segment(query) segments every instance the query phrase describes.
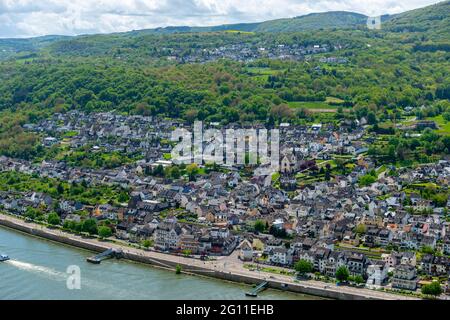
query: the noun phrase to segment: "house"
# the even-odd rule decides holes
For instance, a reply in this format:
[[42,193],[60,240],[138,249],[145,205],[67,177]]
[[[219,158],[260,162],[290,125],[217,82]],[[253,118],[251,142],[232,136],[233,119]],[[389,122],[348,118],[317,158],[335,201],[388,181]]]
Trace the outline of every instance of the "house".
[[330,277],[335,277],[336,273],[336,271],[340,266],[344,265],[344,258],[342,254],[338,252],[332,251],[329,255],[325,266],[325,270],[324,274]]
[[57,143],[59,141],[56,138],[52,137],[45,137],[43,141],[43,145],[47,147],[50,147]]
[[279,248],[283,248],[283,244],[281,239],[278,239],[273,237],[273,238],[270,239],[266,241],[264,249],[265,252],[268,253],[274,249]]
[[188,234],[182,234],[179,238],[179,242],[180,250],[184,252],[188,252],[192,254],[195,254],[199,252],[199,247],[200,243],[196,237],[194,236],[196,235]]
[[252,261],[253,259],[253,250],[251,245],[248,240],[245,239],[239,246],[238,249],[240,250],[239,253],[239,258],[243,261]]
[[447,236],[443,241],[443,253],[447,255],[450,255],[450,236]]
[[416,273],[416,269],[413,265],[402,264],[397,266],[394,272],[394,275],[392,279],[392,287],[394,288],[410,290],[415,291],[417,287],[417,283],[418,281]]
[[390,254],[386,254],[386,253],[381,255],[382,259],[383,262],[386,263],[387,266],[391,268],[401,263],[402,253],[392,252]]
[[294,191],[297,187],[297,180],[294,175],[284,174],[280,176],[280,184],[281,188],[287,191]]
[[433,258],[435,257],[431,254],[427,254],[423,255],[421,260],[420,263],[420,269],[427,274],[432,274]]
[[276,248],[272,250],[271,250],[269,254],[269,261],[274,264],[279,265],[287,266],[292,264],[292,259],[293,259],[291,250],[284,248]]
[[291,174],[296,172],[298,167],[296,158],[293,154],[289,153],[289,154],[284,155],[281,160],[280,167],[280,172],[286,174]]
[[164,221],[157,226],[154,237],[155,239],[155,248],[165,251],[170,250],[175,250],[179,248],[179,242],[182,231],[179,225],[175,222]]
[[367,274],[368,278],[366,282],[367,286],[380,286],[384,284],[386,282],[388,274],[388,267],[387,263],[380,261],[372,261],[367,268]]
[[450,276],[447,281],[446,287],[446,291],[448,295],[450,292]]
[[346,252],[346,266],[347,266],[350,273],[354,275],[359,275],[363,276],[365,275],[367,260],[366,256],[364,254],[356,252]]
[[406,251],[408,252],[403,252],[402,255],[400,262],[401,264],[405,264],[415,266],[417,262],[416,253],[411,251]]

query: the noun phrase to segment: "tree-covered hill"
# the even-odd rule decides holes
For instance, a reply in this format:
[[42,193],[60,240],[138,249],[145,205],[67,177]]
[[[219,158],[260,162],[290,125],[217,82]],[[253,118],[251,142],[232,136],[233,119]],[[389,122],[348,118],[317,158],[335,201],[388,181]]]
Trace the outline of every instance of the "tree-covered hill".
[[[246,37],[243,41],[252,41],[255,45],[259,43],[256,39],[268,33],[277,33],[282,35],[270,37],[282,38],[284,33],[305,32],[302,36],[308,35],[310,31],[328,30],[334,34],[328,34],[330,39],[338,36],[340,30],[362,30],[366,29],[367,16],[352,12],[336,11],[334,12],[314,13],[286,19],[280,19],[256,23],[245,23],[204,27],[175,26],[171,27],[141,30],[103,35],[88,35],[74,37],[48,36],[26,39],[0,39],[0,60],[10,58],[18,53],[25,57],[34,57],[39,51],[59,53],[72,52],[76,55],[109,55],[114,54],[112,50],[117,48],[134,49],[141,46],[148,46],[151,51],[153,46],[176,45],[178,41],[193,41],[202,46],[206,45],[212,47],[242,41],[234,33],[245,34],[252,37]],[[382,15],[382,29],[389,32],[406,34],[406,38],[411,35],[418,37],[426,46],[429,40],[439,41],[440,49],[448,50],[448,34],[450,34],[450,1],[445,1],[437,4],[395,15]],[[191,38],[196,34],[202,34],[202,39]],[[179,37],[187,34],[191,37]],[[223,31],[234,31],[227,33]]]
[[[336,11],[334,12],[314,13],[300,16],[293,18],[281,19],[266,21],[258,23],[247,23],[224,25],[209,27],[172,27],[151,29],[140,31],[143,33],[161,33],[165,34],[170,33],[201,32],[210,32],[232,30],[246,32],[296,32],[308,30],[313,30],[335,28],[352,28],[364,25],[367,20],[367,16],[361,14],[350,12]],[[139,31],[134,33],[139,34]]]
[[393,16],[384,26],[388,31],[395,32],[411,32],[418,33],[416,32],[424,33],[425,38],[440,38],[449,41],[450,29],[450,1],[445,1],[422,8],[410,11]]
[[[327,29],[298,32],[218,32],[154,33],[146,31],[64,38],[51,37],[23,40],[1,40],[0,45],[23,48],[0,64],[0,146],[1,154],[20,156],[32,154],[38,140],[33,134],[24,131],[21,125],[58,112],[76,109],[90,112],[110,110],[130,114],[141,114],[184,119],[191,123],[194,119],[224,122],[261,122],[271,124],[285,120],[298,123],[351,121],[365,117],[391,128],[409,109],[411,114],[420,119],[449,116],[450,82],[450,70],[448,42],[448,14],[438,19],[450,7],[448,1],[439,4],[399,15],[384,23],[381,30],[370,30],[364,27]],[[240,60],[239,55],[258,50],[262,47],[269,52],[283,47],[305,52],[300,59],[280,59],[268,56]],[[231,59],[224,55],[221,59],[206,60],[210,52],[226,52],[230,49],[237,59]],[[406,25],[415,19],[423,27],[412,30],[394,28],[395,24]],[[315,16],[310,15],[302,18],[288,19],[291,23],[297,19],[313,23]],[[188,59],[193,56],[206,59],[200,63]],[[326,50],[313,53],[308,51],[317,46]],[[288,26],[289,22],[278,20],[275,24]],[[313,112],[315,109],[327,109],[330,113]],[[350,14],[351,19],[357,22],[359,16]]]

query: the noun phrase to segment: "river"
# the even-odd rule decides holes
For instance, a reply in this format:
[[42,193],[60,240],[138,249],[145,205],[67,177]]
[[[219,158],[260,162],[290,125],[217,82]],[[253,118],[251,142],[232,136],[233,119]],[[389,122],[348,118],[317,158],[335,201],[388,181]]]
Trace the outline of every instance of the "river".
[[[251,287],[249,286],[201,277],[185,275],[177,275],[173,272],[123,260],[111,260],[103,261],[100,266],[86,263],[86,257],[93,255],[91,252],[56,243],[27,235],[4,227],[0,227],[0,253],[8,254],[11,260],[4,262],[0,262],[0,299],[4,300],[21,299],[53,299],[76,300],[82,299],[119,300],[135,299],[139,300],[160,299],[206,299],[225,300],[246,299],[245,292]],[[309,296],[273,290],[265,290],[257,299],[291,299],[303,300],[320,298]],[[66,269],[70,266],[78,266],[80,271],[81,288],[70,290],[67,286],[67,280],[70,276]]]

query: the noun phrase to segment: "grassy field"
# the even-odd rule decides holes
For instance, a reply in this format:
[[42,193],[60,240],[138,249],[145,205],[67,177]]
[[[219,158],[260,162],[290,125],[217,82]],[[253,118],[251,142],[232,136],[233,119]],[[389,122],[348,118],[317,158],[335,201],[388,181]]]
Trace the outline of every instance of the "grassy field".
[[[344,101],[340,99],[332,97],[327,97],[326,101],[300,101],[288,102],[288,105],[293,108],[303,108],[307,109],[311,112],[334,113],[336,112],[339,106],[340,103],[341,105]],[[344,111],[348,111],[350,109],[344,109]]]
[[245,69],[248,74],[250,75],[252,80],[256,81],[257,84],[263,85],[268,82],[269,76],[278,74],[279,73],[285,71],[282,69],[276,69],[260,67],[249,67]]
[[226,30],[225,33],[240,34],[252,35],[256,33],[254,32],[248,31],[232,30]]
[[247,70],[246,71],[252,75],[274,75],[280,72],[282,72],[285,70],[281,69],[276,69],[260,67],[249,67],[245,69]]
[[326,101],[328,104],[337,105],[342,105],[345,101],[339,98],[333,97],[328,97],[327,96]]
[[437,131],[437,132],[441,134],[450,135],[450,122],[445,120],[442,115],[439,115],[439,116],[427,118],[427,120],[430,120],[435,121],[439,128]]

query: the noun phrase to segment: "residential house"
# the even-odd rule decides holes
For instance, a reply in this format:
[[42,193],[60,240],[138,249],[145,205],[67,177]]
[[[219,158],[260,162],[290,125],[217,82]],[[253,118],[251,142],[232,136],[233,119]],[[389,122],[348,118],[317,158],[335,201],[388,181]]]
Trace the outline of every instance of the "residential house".
[[394,288],[410,290],[415,291],[417,287],[417,283],[418,281],[416,273],[416,269],[413,265],[401,264],[396,267],[392,281],[392,287]]

